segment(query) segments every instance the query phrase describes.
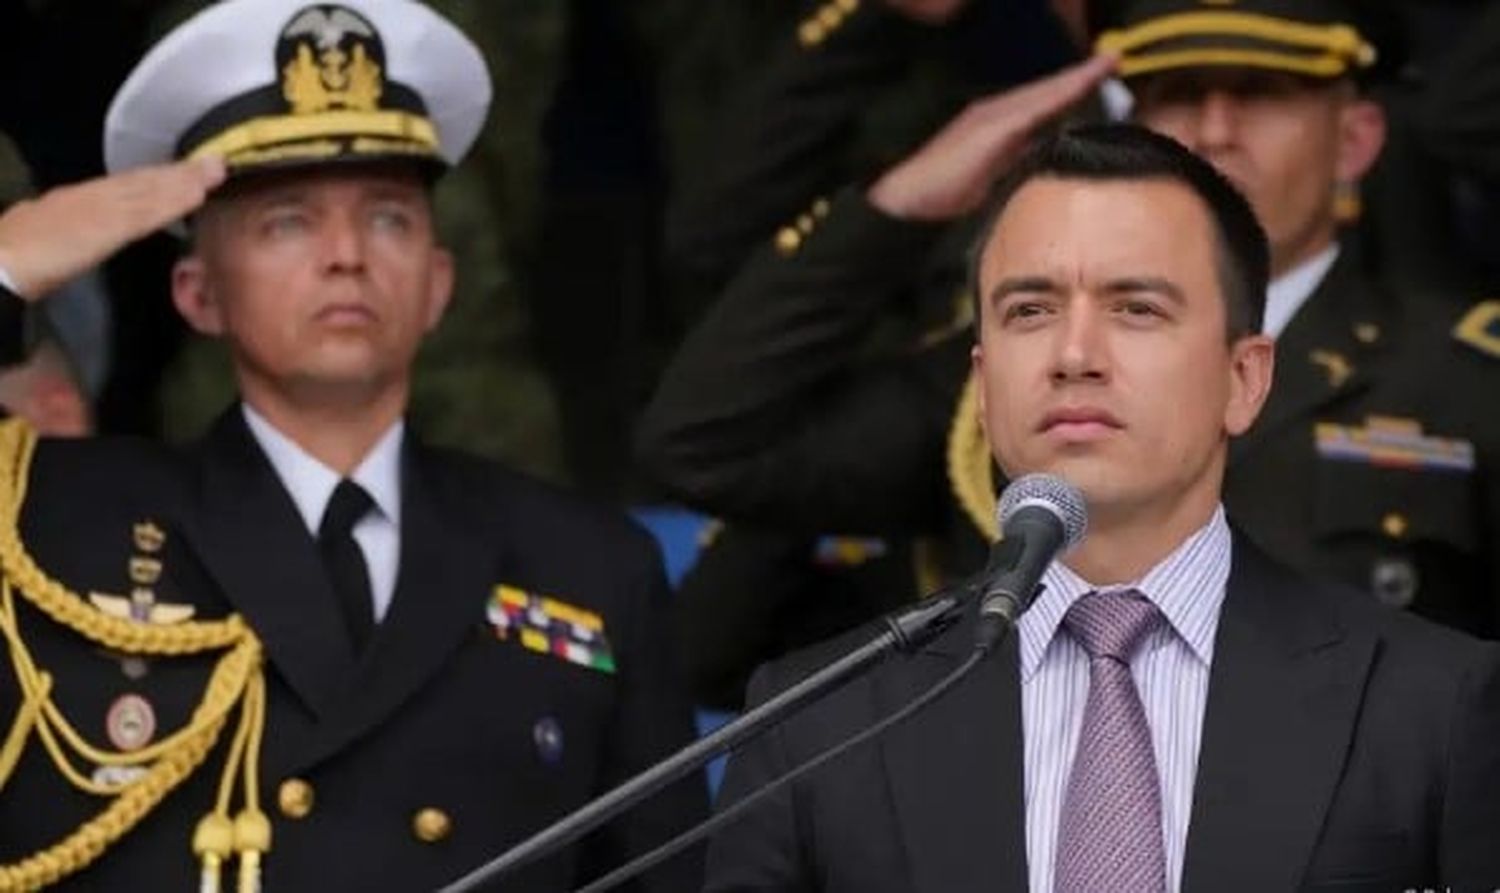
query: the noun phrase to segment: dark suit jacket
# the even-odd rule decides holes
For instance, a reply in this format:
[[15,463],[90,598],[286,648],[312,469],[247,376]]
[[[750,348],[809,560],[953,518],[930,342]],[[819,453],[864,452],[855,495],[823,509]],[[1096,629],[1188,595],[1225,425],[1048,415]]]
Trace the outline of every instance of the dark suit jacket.
[[[1387,892],[1447,885],[1456,891],[1493,890],[1500,878],[1500,654],[1496,648],[1376,605],[1356,593],[1316,586],[1278,567],[1238,536],[1212,667],[1182,888],[1220,893],[1310,890]],[[886,736],[812,775],[720,834],[710,848],[708,890],[989,893],[1026,890],[1020,683],[1014,637],[957,689]],[[973,645],[973,623],[964,622],[910,659],[897,658],[736,754],[722,796],[730,803],[789,768],[896,710],[957,666]],[[848,639],[766,667],[752,685],[759,700],[849,648]]]
[[[400,572],[394,601],[361,660],[352,653],[314,543],[287,494],[234,407],[201,443],[180,452],[126,440],[43,442],[36,454],[21,528],[37,563],[78,592],[130,593],[133,558],[154,557],[164,565],[153,590],[157,601],[192,604],[201,620],[240,612],[265,644],[269,705],[261,767],[261,796],[275,828],[264,880],[266,890],[418,890],[445,884],[691,739],[690,712],[672,660],[660,563],[645,534],[626,521],[487,462],[423,446],[409,437],[404,463]],[[34,657],[56,677],[55,700],[86,736],[103,744],[108,705],[125,692],[140,693],[154,704],[160,736],[181,726],[201,697],[213,656],[153,659],[145,679],[130,680],[117,660],[23,604],[20,625]],[[136,829],[66,886],[75,890],[195,889],[197,868],[190,847],[195,822],[211,808],[231,727],[204,765]],[[500,582],[600,613],[619,668],[612,675],[499,640],[486,618],[486,603]],[[583,844],[517,878],[503,890],[566,890],[678,830],[705,812],[703,781],[693,777]],[[65,836],[104,804],[70,789],[34,741],[0,796],[0,861],[11,862]],[[309,816],[293,820],[277,810],[279,785],[287,778],[304,779],[316,793]],[[658,872],[640,888],[676,892],[696,885],[702,861],[689,858]],[[445,840],[425,844],[413,834],[413,814],[428,807],[444,811],[453,825]],[[134,524],[150,521],[165,531],[165,546],[146,557],[134,543]],[[17,690],[8,659],[0,673],[0,718],[14,716]]]

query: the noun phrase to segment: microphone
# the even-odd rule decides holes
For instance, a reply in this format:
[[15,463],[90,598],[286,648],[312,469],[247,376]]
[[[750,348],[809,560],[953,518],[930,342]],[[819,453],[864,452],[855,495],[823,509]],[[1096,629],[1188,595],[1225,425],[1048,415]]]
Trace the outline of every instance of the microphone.
[[980,597],[980,614],[977,635],[978,647],[988,651],[1013,624],[1035,597],[1041,576],[1057,555],[1074,547],[1084,538],[1087,526],[1087,514],[1084,498],[1078,490],[1062,478],[1046,474],[1029,474],[1012,481],[1002,493],[997,508],[997,518],[1003,542],[1014,542],[1012,565],[988,576]]

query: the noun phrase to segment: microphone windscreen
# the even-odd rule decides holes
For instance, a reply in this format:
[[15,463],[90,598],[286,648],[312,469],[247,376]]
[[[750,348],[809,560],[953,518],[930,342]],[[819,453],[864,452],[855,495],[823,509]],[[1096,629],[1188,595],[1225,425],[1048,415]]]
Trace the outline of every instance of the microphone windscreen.
[[999,529],[1003,532],[1010,518],[1022,508],[1033,506],[1045,509],[1058,518],[1064,529],[1063,552],[1082,542],[1087,528],[1087,514],[1085,501],[1080,491],[1065,480],[1055,475],[1036,473],[1016,478],[1002,492],[996,510]]

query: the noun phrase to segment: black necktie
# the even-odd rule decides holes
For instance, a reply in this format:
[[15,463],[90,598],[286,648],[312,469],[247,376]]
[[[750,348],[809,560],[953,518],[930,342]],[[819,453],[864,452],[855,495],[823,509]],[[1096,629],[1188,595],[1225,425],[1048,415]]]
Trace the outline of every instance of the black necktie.
[[368,639],[374,623],[373,603],[367,566],[362,552],[352,533],[354,526],[373,507],[373,501],[365,490],[349,479],[339,481],[325,510],[318,532],[318,543],[330,581],[340,603],[355,652],[360,653]]

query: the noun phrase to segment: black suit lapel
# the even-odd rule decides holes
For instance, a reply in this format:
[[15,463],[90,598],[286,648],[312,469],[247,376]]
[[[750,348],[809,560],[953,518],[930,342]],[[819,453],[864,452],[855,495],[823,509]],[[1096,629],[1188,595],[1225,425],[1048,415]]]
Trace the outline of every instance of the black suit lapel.
[[437,671],[458,645],[484,621],[484,603],[502,565],[494,551],[501,534],[488,538],[476,519],[440,485],[429,455],[409,434],[403,460],[401,550],[397,587],[391,607],[378,628],[359,667],[357,686],[350,692],[347,703],[329,717],[301,758],[300,763],[307,766],[332,754],[394,711]]
[[1317,839],[1352,736],[1374,650],[1374,637],[1344,630],[1330,605],[1310,591],[1307,583],[1275,567],[1242,536],[1235,535],[1232,570],[1216,640],[1185,861],[1184,891],[1252,891],[1297,889]]
[[1396,322],[1391,302],[1359,273],[1359,261],[1352,247],[1347,247],[1277,341],[1274,382],[1269,399],[1250,432],[1231,443],[1232,464],[1283,429],[1367,389],[1371,382],[1370,367],[1383,352],[1383,344]]
[[[911,864],[914,889],[950,893],[1024,891],[1028,885],[1024,828],[1024,792],[1018,645],[1013,634],[966,681],[910,720],[892,729],[884,740],[883,753],[899,825]],[[935,642],[931,649],[904,660],[905,665],[883,674],[876,693],[881,716],[897,710],[956,668],[973,641],[973,623],[967,620]]]
[[185,534],[230,601],[264,643],[268,660],[313,713],[321,715],[346,694],[355,668],[348,636],[312,538],[280,480],[246,427],[238,404],[223,414],[197,448],[201,489]]

